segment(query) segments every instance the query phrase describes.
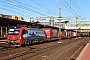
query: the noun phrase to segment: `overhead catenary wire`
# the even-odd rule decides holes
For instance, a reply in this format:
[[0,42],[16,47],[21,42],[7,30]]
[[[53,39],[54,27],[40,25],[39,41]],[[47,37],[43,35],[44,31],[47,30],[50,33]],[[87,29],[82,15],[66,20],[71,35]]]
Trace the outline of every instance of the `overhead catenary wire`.
[[[49,14],[55,14],[53,12],[48,9],[47,8],[48,11],[43,10],[32,6],[26,4],[18,1],[17,0],[13,0],[16,2],[23,5],[31,8],[36,9],[45,13],[45,12]],[[34,2],[36,3],[35,0]],[[39,5],[41,6],[40,3]],[[44,8],[45,8],[45,7],[44,6]]]
[[[31,7],[39,10],[44,12],[45,14],[45,12],[49,14],[53,14],[55,12],[52,11],[50,12],[43,10],[40,9],[29,5],[22,3],[16,0],[14,2],[16,1],[16,4],[18,2],[20,4],[25,6],[25,5],[30,8]],[[42,13],[41,15],[46,15]],[[36,12],[41,13],[39,11]],[[47,10],[51,11],[48,9],[47,9]],[[45,8],[44,5],[43,7]],[[48,16],[47,14],[46,16]],[[40,6],[41,6],[41,5],[40,4]]]
[[70,8],[69,8],[60,0],[59,0],[70,12],[75,16],[77,15],[71,11]]
[[[79,15],[79,13],[76,12],[65,0],[62,1],[61,0],[59,0],[74,16],[77,16],[77,17],[82,17],[82,15]],[[84,17],[84,19],[82,19],[82,21],[80,23],[77,24],[79,25],[86,18]],[[78,7],[78,8],[81,9]],[[63,2],[65,2],[63,3]],[[67,6],[69,6],[67,7]],[[71,1],[71,0],[70,1]],[[78,6],[78,5],[77,5]],[[69,7],[69,8],[68,7]],[[73,11],[73,12],[72,12]],[[83,13],[83,12],[82,12]]]
[[72,1],[72,0],[69,1],[72,3],[76,10],[80,15],[81,16],[83,16],[79,10]]
[[[70,0],[71,2],[79,13],[79,14],[81,14],[81,17],[83,17],[81,18],[83,20],[80,23],[78,23],[78,25],[85,20],[84,19],[86,18],[85,16],[75,1],[75,0],[73,0],[74,1],[74,3]],[[76,5],[77,7],[74,6]],[[74,4],[75,3],[75,4]]]
[[86,17],[81,10],[77,4],[74,0],[73,1],[71,0],[69,1],[72,3],[76,10],[77,10],[78,14],[81,14],[79,15],[83,18],[82,19]]
[[[11,14],[11,11],[13,11],[13,14],[17,15],[18,14],[19,16],[21,15],[26,17],[30,17],[30,14],[33,15],[33,14],[27,12],[27,14],[25,14],[26,13],[25,11],[23,11],[16,8],[15,7],[21,8],[14,4],[12,4],[8,2],[2,1],[2,0],[0,0],[0,2],[3,2],[1,3],[4,6],[8,7],[7,9],[3,7],[3,9],[6,9],[6,11],[12,10],[10,11]],[[11,7],[12,5],[13,7]],[[14,9],[15,11],[13,11]],[[19,13],[22,12],[22,13]],[[9,6],[9,5],[11,5]],[[14,6],[16,6],[14,7]],[[8,9],[8,8],[10,8]],[[28,15],[29,14],[29,16]],[[1,9],[2,9],[2,8]],[[17,11],[18,11],[18,12]],[[17,12],[17,13],[16,13]]]
[[[0,7],[0,10],[4,10],[4,11],[12,13],[15,17],[17,13],[17,16],[22,16],[23,17],[23,16],[29,18],[29,16],[5,8],[2,8]],[[10,14],[11,15],[11,14]],[[14,14],[15,14],[15,15]]]
[[[27,11],[30,12],[31,11],[31,9],[26,8],[26,7],[22,6],[23,5],[17,4],[17,3],[13,3],[13,2],[7,1],[6,3],[5,1],[2,0],[0,0],[0,2],[3,2],[4,4],[6,4],[6,7],[7,5],[10,4],[10,6],[8,7],[15,6],[13,7],[14,9],[13,10],[15,10],[16,8],[14,8],[14,7],[18,7],[20,9],[24,10],[24,11]],[[23,16],[25,15],[26,12],[23,12],[21,14],[18,15],[22,15],[23,14]],[[30,18],[30,14],[33,15],[34,14],[28,13],[26,14],[27,15],[29,14],[29,18]],[[37,13],[39,14],[37,11],[34,11],[32,10],[32,12]],[[44,15],[44,16],[47,16],[44,14],[41,13],[40,14]],[[21,11],[18,12],[19,14]],[[5,10],[8,11],[8,9]],[[28,16],[25,16],[25,17],[28,17]],[[3,8],[4,10],[5,8]],[[15,12],[16,12],[18,9]],[[10,8],[11,9],[11,8]],[[13,12],[14,13],[14,12]],[[17,13],[16,13],[17,14]],[[34,15],[35,16],[35,15]]]
[[[80,13],[78,13],[70,6],[71,4],[70,2],[70,5],[64,0],[63,1],[59,0],[71,13],[75,16],[80,16],[78,17],[83,16],[78,14]],[[76,8],[75,5],[74,7]],[[71,0],[70,1],[71,3]],[[74,5],[74,4],[73,3],[73,5]],[[78,9],[77,8],[77,10],[78,10]]]
[[0,9],[13,13],[20,15],[19,14],[19,13],[13,11],[5,8],[1,8],[0,6]]
[[17,6],[25,10],[30,11],[34,13],[40,14],[46,16],[48,15],[41,13],[37,11],[24,6],[25,5],[22,5],[13,1],[9,0],[6,0],[12,3],[19,5]]
[[81,10],[75,1],[76,0],[73,0],[80,11],[81,11],[82,15],[84,15],[86,17],[85,15]]
[[49,9],[45,7],[33,0],[30,0],[33,2],[42,7],[50,12],[51,12],[57,15],[57,13],[56,13],[53,11],[52,11]]
[[76,14],[76,11],[64,0],[63,0],[70,9],[78,16],[79,16],[77,12]]
[[[82,21],[76,25],[80,25],[81,22],[82,22],[86,19],[86,17],[82,19]],[[85,23],[86,22],[84,22],[84,23]]]
[[[2,4],[3,6],[14,9],[15,11],[13,13],[17,12],[16,11],[16,10],[20,11],[16,13],[19,15],[22,15],[26,17],[30,17],[30,13],[27,15],[28,12],[23,11],[13,7],[6,5],[8,4],[4,5],[6,4],[4,3],[8,3],[6,2],[0,4],[1,5]],[[7,10],[9,9],[3,8]],[[24,13],[19,13],[22,12]],[[11,4],[10,3],[10,5],[11,5]]]

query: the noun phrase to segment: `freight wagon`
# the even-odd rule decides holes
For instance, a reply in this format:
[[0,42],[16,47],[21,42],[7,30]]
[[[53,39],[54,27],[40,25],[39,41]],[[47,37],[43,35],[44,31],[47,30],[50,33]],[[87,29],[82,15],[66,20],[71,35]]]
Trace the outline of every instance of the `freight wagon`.
[[77,31],[70,30],[65,30],[67,29],[61,31],[62,35],[62,39],[66,39],[76,37],[76,35],[79,37],[81,35],[77,32],[77,35],[76,32]]
[[47,38],[51,39],[52,38],[57,38],[58,36],[58,31],[59,33],[58,29],[48,28],[43,28],[45,31],[45,35],[46,33]]
[[66,37],[66,31],[62,31],[61,33],[62,35],[61,36],[62,38],[60,39],[65,39]]

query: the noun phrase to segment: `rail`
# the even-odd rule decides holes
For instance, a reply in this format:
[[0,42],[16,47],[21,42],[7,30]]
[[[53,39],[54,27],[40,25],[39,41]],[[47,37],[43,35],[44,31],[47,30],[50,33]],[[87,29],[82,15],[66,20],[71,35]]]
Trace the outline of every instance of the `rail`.
[[78,56],[84,47],[85,46],[87,46],[85,45],[89,42],[87,40],[83,45],[83,46],[81,46],[71,57],[67,60],[75,60]]

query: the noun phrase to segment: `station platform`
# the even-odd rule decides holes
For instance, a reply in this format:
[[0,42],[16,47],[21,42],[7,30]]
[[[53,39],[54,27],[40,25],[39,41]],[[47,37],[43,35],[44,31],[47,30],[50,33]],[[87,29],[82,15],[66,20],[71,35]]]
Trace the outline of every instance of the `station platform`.
[[6,43],[7,42],[7,38],[0,38],[0,43]]
[[6,37],[0,37],[0,40],[8,39]]
[[76,59],[77,60],[90,60],[90,40],[88,44],[87,42],[87,44],[79,55]]

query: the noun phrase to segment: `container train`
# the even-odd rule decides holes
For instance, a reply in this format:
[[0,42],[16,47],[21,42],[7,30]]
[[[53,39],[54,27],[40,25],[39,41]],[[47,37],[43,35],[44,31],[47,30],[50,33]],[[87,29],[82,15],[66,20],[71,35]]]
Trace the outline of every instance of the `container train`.
[[[8,31],[8,36],[7,34],[8,38],[8,42],[7,40],[8,45],[16,47],[14,46],[20,46],[29,44],[38,43],[42,42],[55,40],[59,40],[59,29],[49,28],[41,28],[43,29],[37,28],[29,28],[22,26],[11,26]],[[61,33],[61,39],[72,38],[73,37],[80,36],[80,35],[78,32],[76,35],[76,32],[72,30],[68,30],[62,29],[60,35]]]
[[6,42],[10,45],[15,46],[19,46],[27,44],[37,43],[46,41],[50,41],[53,40],[58,39],[58,29],[48,28],[41,28],[43,29],[36,28],[31,28],[16,26],[12,26],[9,28],[8,35],[8,42]]

